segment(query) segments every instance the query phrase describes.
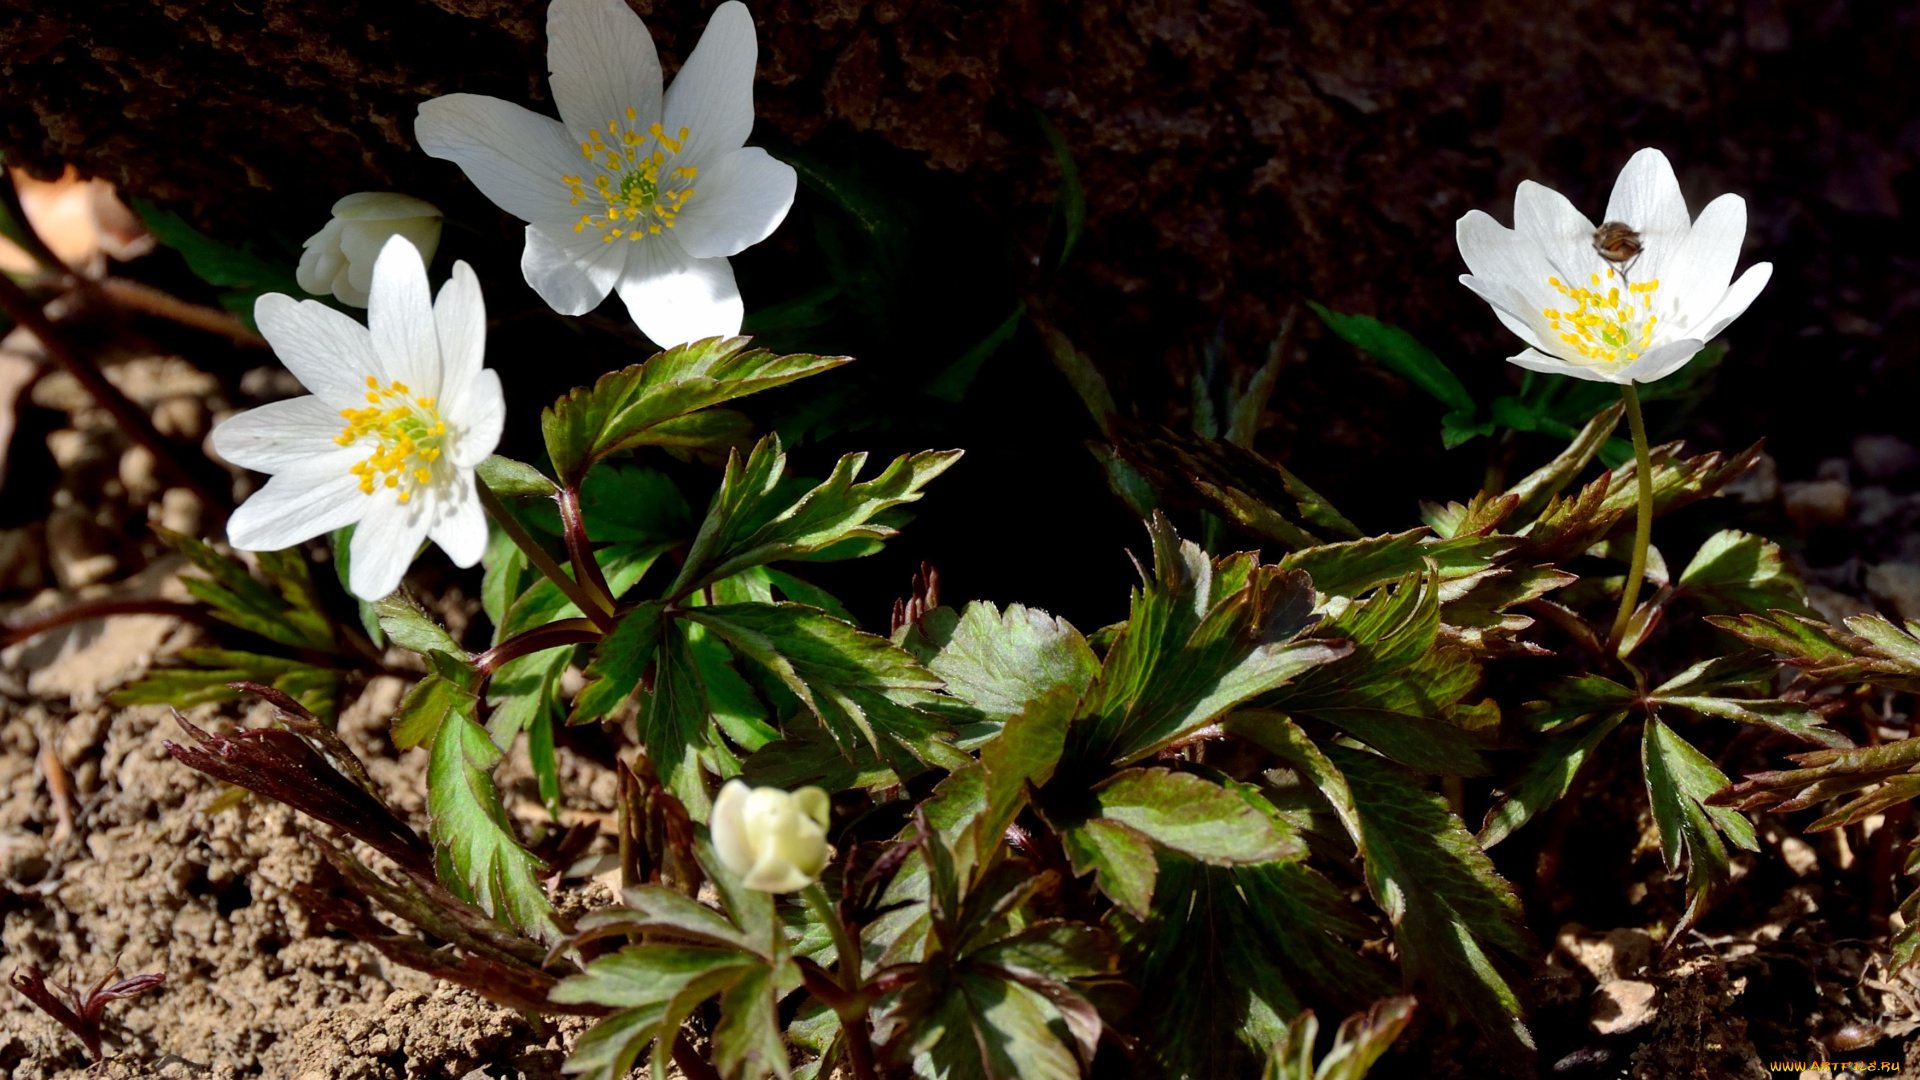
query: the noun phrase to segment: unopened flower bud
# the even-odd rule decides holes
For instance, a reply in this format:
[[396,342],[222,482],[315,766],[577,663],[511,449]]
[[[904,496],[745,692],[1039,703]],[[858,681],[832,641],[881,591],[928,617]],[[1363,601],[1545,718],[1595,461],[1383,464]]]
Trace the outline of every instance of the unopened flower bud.
[[423,263],[431,263],[441,234],[443,214],[436,206],[411,196],[388,192],[358,192],[339,199],[332,208],[332,219],[304,244],[304,251],[295,274],[300,288],[317,295],[332,295],[345,304],[363,308],[368,304],[374,262],[388,239],[397,234],[405,237],[418,249]]
[[824,837],[829,818],[829,800],[824,790],[809,786],[790,793],[773,787],[752,788],[735,779],[724,786],[714,804],[710,821],[711,837],[719,860],[749,888],[770,893],[791,893],[814,883],[831,857],[832,849]]

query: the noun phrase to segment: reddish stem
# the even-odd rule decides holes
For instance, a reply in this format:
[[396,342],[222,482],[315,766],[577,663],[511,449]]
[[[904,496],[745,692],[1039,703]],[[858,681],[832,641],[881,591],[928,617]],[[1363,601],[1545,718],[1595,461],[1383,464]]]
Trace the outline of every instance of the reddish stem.
[[7,647],[35,636],[73,623],[120,615],[165,615],[206,625],[211,621],[206,610],[199,605],[177,601],[120,599],[81,602],[37,618],[0,627],[0,648]]
[[599,641],[605,635],[590,618],[570,618],[556,621],[511,637],[474,657],[472,665],[483,678],[489,676],[502,665],[514,659],[547,649]]
[[568,553],[574,567],[576,579],[585,584],[605,611],[611,613],[614,609],[614,599],[609,585],[595,559],[580,507],[577,489],[571,485],[562,488],[555,497],[558,504]]

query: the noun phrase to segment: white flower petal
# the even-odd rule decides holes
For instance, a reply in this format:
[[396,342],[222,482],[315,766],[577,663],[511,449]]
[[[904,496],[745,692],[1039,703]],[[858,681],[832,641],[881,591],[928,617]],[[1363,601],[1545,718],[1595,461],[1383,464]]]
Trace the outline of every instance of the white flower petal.
[[322,229],[304,242],[302,255],[295,271],[296,281],[302,290],[315,295],[330,294],[332,281],[345,265],[345,257],[340,249],[340,237],[345,224],[336,217],[330,219]]
[[[1726,293],[1746,235],[1746,216],[1744,200],[1736,194],[1724,194],[1708,205],[1690,228],[1682,243],[1659,263],[1659,298],[1671,297],[1667,309],[1675,332],[1685,332],[1701,323]],[[1646,276],[1636,271],[1635,278]]]
[[1605,221],[1625,223],[1641,234],[1645,253],[1632,265],[1635,281],[1663,276],[1665,263],[1683,244],[1690,228],[1690,216],[1671,164],[1663,152],[1653,148],[1644,148],[1634,155],[1620,173],[1609,200]]
[[709,820],[710,837],[722,864],[737,875],[743,875],[752,868],[756,860],[752,848],[745,835],[742,814],[745,803],[751,791],[747,784],[736,779],[727,781],[714,801]]
[[[575,143],[587,141],[589,130],[598,128],[604,138],[610,123],[617,129],[632,126],[643,132],[662,115],[662,74],[653,41],[641,19],[621,0],[553,0],[548,9],[547,27],[550,79],[556,105]],[[626,119],[629,108],[635,111],[634,121]]]
[[458,437],[452,456],[453,465],[462,469],[472,469],[492,453],[497,446],[503,429],[505,413],[503,390],[497,373],[490,369],[482,369],[468,382],[460,398],[457,416]]
[[617,290],[638,328],[660,347],[667,348],[708,337],[737,335],[743,319],[744,306],[729,264],[725,258],[692,259],[666,233],[636,244]]
[[479,190],[502,209],[526,222],[572,220],[578,216],[560,176],[575,171],[581,158],[578,145],[561,122],[496,98],[456,93],[422,103],[416,122],[416,138],[427,155],[457,163]]
[[[1515,198],[1515,232],[1535,244],[1542,258],[1561,281],[1577,286],[1587,285],[1593,273],[1603,273],[1606,264],[1592,246],[1595,225],[1557,191],[1531,181],[1523,181],[1518,187]],[[1542,286],[1552,288],[1543,281]]]
[[468,386],[483,369],[486,332],[486,317],[484,301],[476,275],[465,261],[457,261],[448,280],[442,287],[433,304],[433,319],[443,369],[440,394],[444,411],[456,415],[462,414],[468,399]]
[[728,257],[766,238],[782,223],[793,202],[797,184],[796,170],[757,147],[739,149],[701,166],[695,184],[695,194],[677,215],[674,234],[686,252],[694,258]]
[[1554,352],[1549,346],[1559,344],[1554,332],[1539,315],[1538,305],[1514,286],[1470,275],[1461,275],[1459,280],[1489,303],[1498,319],[1531,346],[1542,351]]
[[1735,319],[1744,312],[1769,281],[1772,269],[1771,263],[1759,263],[1749,268],[1732,286],[1705,319],[1706,326],[1695,335],[1703,341],[1710,341],[1717,336]]
[[333,453],[308,460],[277,475],[236,510],[227,523],[227,539],[237,549],[251,551],[277,551],[354,523],[372,506],[370,498],[359,490],[359,478],[349,471],[365,454],[351,448],[335,448]]
[[418,502],[401,504],[391,492],[381,490],[372,496],[360,496],[370,504],[356,527],[350,546],[349,589],[360,599],[374,601],[389,595],[397,588],[427,535],[429,524],[425,507]]
[[482,557],[488,541],[487,520],[478,498],[472,473],[463,472],[454,484],[437,492],[440,498],[437,517],[427,535],[457,567],[467,568],[475,565]]
[[280,472],[344,449],[334,440],[346,425],[339,413],[316,396],[304,396],[251,408],[222,422],[211,433],[213,452],[234,465],[262,472]]
[[571,224],[542,223],[528,225],[521,266],[526,282],[555,311],[564,315],[582,315],[598,306],[619,281],[633,243],[622,239],[608,244],[598,231],[577,233]]
[[389,379],[403,383],[414,397],[437,397],[441,392],[442,370],[432,299],[421,254],[407,238],[396,234],[385,243],[375,263],[370,295],[379,299],[369,308],[369,329],[376,354],[380,356]]
[[437,206],[417,198],[394,192],[367,191],[349,194],[336,201],[331,211],[333,217],[354,220],[384,220],[423,217],[439,217],[443,215]]
[[339,247],[347,262],[348,279],[355,293],[361,297],[356,306],[366,307],[366,298],[371,294],[374,265],[389,239],[395,236],[405,237],[417,250],[422,263],[430,263],[441,235],[441,219],[437,217],[417,217],[401,219],[346,220],[339,238]]
[[385,369],[375,353],[367,328],[346,314],[313,300],[297,301],[283,294],[274,293],[261,296],[255,304],[255,322],[279,359],[307,389],[332,408],[363,406],[368,375],[384,380]]
[[329,291],[339,301],[350,306],[364,309],[369,305],[370,297],[366,287],[370,285],[370,271],[366,286],[356,285],[353,279],[353,264],[343,261],[340,270],[333,280]]
[[758,56],[753,21],[744,4],[730,0],[714,10],[701,39],[665,93],[663,127],[670,136],[684,126],[690,134],[680,156],[698,165],[704,173],[708,163],[724,153],[742,147],[753,125],[752,85]]
[[1691,360],[1705,344],[1702,340],[1682,339],[1661,344],[1650,349],[1621,372],[1622,380],[1638,383],[1648,383],[1656,381],[1678,370]]
[[1591,381],[1621,383],[1627,380],[1593,367],[1570,363],[1553,357],[1534,349],[1529,349],[1521,353],[1508,358],[1509,362],[1526,369],[1547,373],[1566,375]]

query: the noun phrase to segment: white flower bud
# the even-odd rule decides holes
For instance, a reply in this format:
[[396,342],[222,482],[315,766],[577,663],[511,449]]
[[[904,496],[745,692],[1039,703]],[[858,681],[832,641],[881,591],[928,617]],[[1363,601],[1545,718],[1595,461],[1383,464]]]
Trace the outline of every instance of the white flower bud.
[[824,837],[829,818],[829,797],[820,788],[808,786],[790,793],[773,787],[752,788],[734,779],[724,786],[712,808],[710,834],[719,860],[749,888],[772,893],[793,893],[813,883],[831,858],[832,849]]
[[368,305],[374,262],[388,239],[397,234],[405,237],[418,249],[423,263],[431,263],[441,234],[443,214],[436,206],[411,196],[388,192],[358,192],[339,199],[332,208],[332,219],[304,244],[304,251],[295,274],[301,289],[316,295],[332,295],[345,304],[363,308]]

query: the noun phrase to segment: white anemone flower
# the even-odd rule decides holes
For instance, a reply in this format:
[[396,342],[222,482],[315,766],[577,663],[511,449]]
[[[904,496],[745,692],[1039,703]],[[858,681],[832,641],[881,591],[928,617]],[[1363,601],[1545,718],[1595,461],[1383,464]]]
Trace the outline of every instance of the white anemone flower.
[[320,302],[269,293],[256,302],[255,321],[281,361],[312,394],[248,410],[220,424],[212,434],[213,449],[229,462],[272,475],[267,484],[238,508],[228,523],[228,541],[240,550],[276,551],[354,524],[349,555],[350,589],[360,598],[373,601],[393,592],[427,538],[440,546],[457,566],[469,567],[481,559],[489,532],[476,490],[475,468],[493,451],[501,434],[505,408],[499,376],[484,366],[485,312],[478,281],[468,264],[458,261],[436,300],[430,292],[423,260],[405,236],[389,239],[373,265],[367,326]]
[[824,836],[830,817],[829,797],[818,787],[803,787],[790,793],[774,787],[750,788],[740,780],[731,780],[722,787],[710,814],[710,834],[718,858],[748,888],[776,894],[799,891],[816,881],[833,854]]
[[527,282],[557,313],[583,315],[616,290],[640,330],[662,347],[739,331],[744,307],[727,258],[766,238],[784,219],[795,195],[796,173],[761,149],[743,146],[753,124],[752,84],[758,51],[752,20],[743,4],[730,1],[717,7],[700,41],[664,95],[661,70],[649,31],[622,0],[553,0],[548,10],[548,58],[559,121],[500,99],[463,93],[436,98],[420,105],[415,134],[428,155],[455,162],[489,200],[527,223],[522,269]]
[[315,295],[331,295],[343,303],[360,308],[367,307],[374,262],[390,237],[402,234],[419,250],[423,262],[431,263],[441,235],[443,214],[437,207],[417,198],[393,192],[358,192],[341,198],[332,206],[330,221],[317,233],[305,241],[295,277],[301,289]]
[[1617,179],[1602,224],[1596,227],[1561,194],[1529,180],[1518,185],[1511,231],[1478,209],[1463,216],[1456,227],[1459,250],[1472,273],[1459,279],[1492,306],[1498,319],[1531,347],[1508,359],[1522,368],[1620,384],[1652,382],[1676,371],[1745,310],[1770,279],[1771,263],[1753,265],[1735,282],[1732,277],[1746,231],[1745,202],[1736,194],[1722,194],[1692,220],[1672,167],[1662,152],[1649,148],[1634,154]]

